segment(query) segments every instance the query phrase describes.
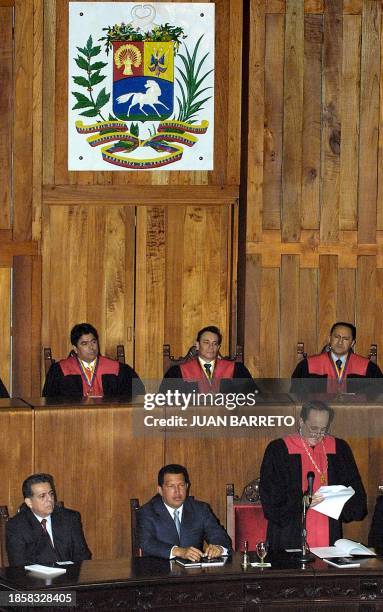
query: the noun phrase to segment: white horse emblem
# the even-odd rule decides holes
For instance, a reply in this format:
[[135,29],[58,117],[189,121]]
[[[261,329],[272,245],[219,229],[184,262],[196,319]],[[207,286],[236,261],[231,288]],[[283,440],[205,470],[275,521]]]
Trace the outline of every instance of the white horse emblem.
[[144,115],[148,116],[148,113],[144,112],[143,106],[150,106],[160,117],[160,114],[154,105],[160,105],[169,111],[168,107],[159,100],[162,92],[157,82],[153,80],[147,80],[145,84],[147,91],[143,93],[139,92],[133,92],[119,96],[116,101],[120,104],[131,101],[126,114],[129,116],[131,110],[135,105],[139,104],[139,109]]

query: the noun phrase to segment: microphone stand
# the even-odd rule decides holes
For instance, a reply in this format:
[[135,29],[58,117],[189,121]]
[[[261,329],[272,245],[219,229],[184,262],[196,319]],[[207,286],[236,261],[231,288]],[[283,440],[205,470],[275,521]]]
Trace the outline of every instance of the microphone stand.
[[308,491],[304,491],[302,498],[302,509],[301,530],[301,534],[302,552],[298,560],[300,562],[303,564],[313,561],[314,557],[310,552],[309,545],[308,547],[307,540],[306,515],[307,515],[306,500],[307,494],[308,496]]

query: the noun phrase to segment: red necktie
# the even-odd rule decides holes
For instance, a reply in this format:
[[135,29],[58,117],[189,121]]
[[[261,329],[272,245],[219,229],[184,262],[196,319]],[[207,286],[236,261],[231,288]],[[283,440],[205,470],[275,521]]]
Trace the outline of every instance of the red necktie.
[[48,536],[51,546],[54,547],[53,544],[52,540],[48,531],[47,530],[46,523],[47,525],[47,519],[43,518],[41,521],[41,526],[43,530],[44,533]]

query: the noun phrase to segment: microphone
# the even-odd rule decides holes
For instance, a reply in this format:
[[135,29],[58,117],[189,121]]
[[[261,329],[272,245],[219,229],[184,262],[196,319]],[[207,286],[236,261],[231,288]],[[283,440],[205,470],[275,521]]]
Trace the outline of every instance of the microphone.
[[307,495],[308,493],[309,504],[313,503],[312,502],[313,492],[313,485],[315,477],[315,475],[313,471],[309,471],[307,474],[308,490]]

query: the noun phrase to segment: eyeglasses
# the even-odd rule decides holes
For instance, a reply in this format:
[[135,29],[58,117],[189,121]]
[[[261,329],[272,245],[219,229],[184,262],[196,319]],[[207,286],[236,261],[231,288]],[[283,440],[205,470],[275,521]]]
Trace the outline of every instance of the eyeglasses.
[[312,427],[307,423],[305,421],[304,426],[309,434],[313,437],[322,437],[328,434],[329,428],[329,426],[323,428],[313,427]]

